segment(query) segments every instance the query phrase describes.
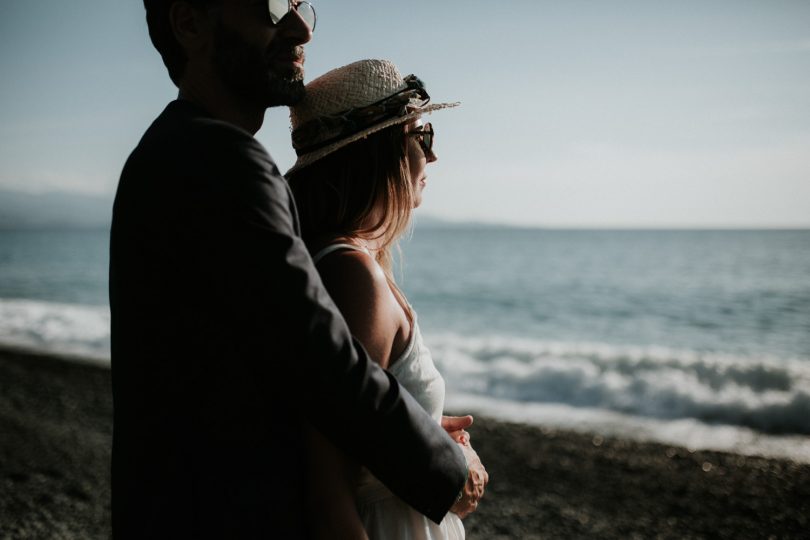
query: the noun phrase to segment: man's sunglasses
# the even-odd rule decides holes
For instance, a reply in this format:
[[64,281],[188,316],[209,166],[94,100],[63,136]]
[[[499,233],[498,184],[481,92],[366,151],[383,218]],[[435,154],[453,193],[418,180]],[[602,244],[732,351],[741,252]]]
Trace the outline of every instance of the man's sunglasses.
[[311,31],[314,31],[316,24],[316,16],[314,8],[311,3],[305,1],[283,0],[267,0],[268,11],[273,24],[277,24],[294,9],[307,25]]
[[425,123],[420,129],[408,132],[407,135],[418,137],[417,140],[425,155],[427,156],[432,150],[434,139],[434,131],[431,123]]

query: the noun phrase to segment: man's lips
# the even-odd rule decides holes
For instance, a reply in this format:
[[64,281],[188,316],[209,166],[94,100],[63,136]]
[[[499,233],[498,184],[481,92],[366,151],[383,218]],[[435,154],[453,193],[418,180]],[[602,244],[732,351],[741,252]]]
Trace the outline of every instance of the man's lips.
[[305,61],[305,56],[303,47],[298,46],[290,49],[279,51],[274,54],[271,54],[272,62],[279,64],[291,64],[299,68],[303,68]]
[[305,60],[303,56],[293,55],[278,55],[273,59],[274,63],[279,64],[290,64],[301,69],[304,65]]

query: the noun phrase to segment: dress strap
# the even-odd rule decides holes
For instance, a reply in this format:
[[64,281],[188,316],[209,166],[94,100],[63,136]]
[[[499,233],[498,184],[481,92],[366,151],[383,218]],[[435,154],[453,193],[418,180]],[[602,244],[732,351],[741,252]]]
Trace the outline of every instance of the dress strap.
[[369,254],[368,250],[362,247],[346,243],[334,243],[326,246],[313,255],[313,263],[317,265],[325,256],[337,251],[346,249],[363,252]]

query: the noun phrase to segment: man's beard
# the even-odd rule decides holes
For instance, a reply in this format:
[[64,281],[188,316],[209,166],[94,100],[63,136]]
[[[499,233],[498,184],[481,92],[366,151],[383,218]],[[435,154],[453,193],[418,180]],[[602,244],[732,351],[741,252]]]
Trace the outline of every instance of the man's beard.
[[219,20],[214,41],[214,68],[225,86],[236,96],[249,102],[266,108],[281,105],[294,105],[304,97],[303,69],[293,67],[285,73],[278,73],[271,63],[272,58],[281,53],[303,58],[303,47],[287,44],[281,41],[274,42],[266,52],[249,44],[237,33],[227,28]]

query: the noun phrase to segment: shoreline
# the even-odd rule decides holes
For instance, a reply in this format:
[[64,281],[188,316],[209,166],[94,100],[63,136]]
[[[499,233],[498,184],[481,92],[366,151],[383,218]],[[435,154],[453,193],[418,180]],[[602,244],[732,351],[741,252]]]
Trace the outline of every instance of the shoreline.
[[[491,482],[478,511],[464,521],[470,539],[515,538],[810,538],[810,465],[786,459],[764,458],[717,451],[693,451],[673,445],[589,434],[552,427],[514,423],[478,416],[470,431],[473,445],[490,473]],[[92,360],[35,352],[20,348],[0,347],[0,483],[0,537],[62,537],[107,538],[109,534],[109,455],[112,431],[109,369]]]
[[718,424],[708,424],[689,418],[660,419],[627,415],[615,411],[580,408],[564,404],[525,402],[515,402],[477,395],[455,394],[450,400],[450,409],[484,417],[501,422],[526,425],[612,439],[625,439],[643,444],[648,443],[682,447],[691,451],[722,452],[736,454],[754,458],[781,459],[810,465],[810,436],[795,434],[775,434],[758,432],[740,425]]

